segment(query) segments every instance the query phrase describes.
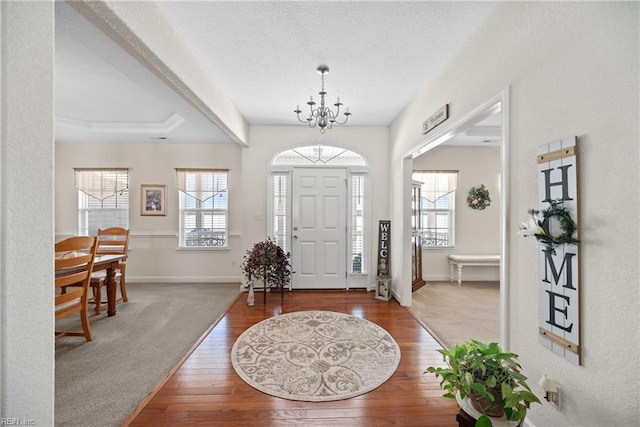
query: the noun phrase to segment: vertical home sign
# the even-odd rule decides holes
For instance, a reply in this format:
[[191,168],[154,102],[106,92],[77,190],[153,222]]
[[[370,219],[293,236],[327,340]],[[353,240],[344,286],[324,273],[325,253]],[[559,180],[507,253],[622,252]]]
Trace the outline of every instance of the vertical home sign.
[[[579,246],[575,244],[560,244],[552,251],[543,251],[544,247],[539,246],[539,341],[545,347],[575,364],[581,365],[580,323]],[[578,225],[578,174],[576,137],[572,137],[537,147],[539,211],[543,212],[549,209],[552,202],[561,202],[561,206],[567,209],[572,220]],[[546,222],[546,228],[553,237],[562,234],[559,222],[553,216]]]

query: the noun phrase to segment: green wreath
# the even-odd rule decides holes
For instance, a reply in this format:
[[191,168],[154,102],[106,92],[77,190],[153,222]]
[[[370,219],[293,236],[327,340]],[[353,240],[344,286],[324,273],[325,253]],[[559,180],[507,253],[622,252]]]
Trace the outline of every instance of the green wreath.
[[[550,200],[548,208],[541,211],[531,209],[528,211],[537,225],[537,230],[530,234],[534,236],[544,247],[543,252],[550,254],[555,255],[555,250],[559,245],[568,244],[577,245],[581,242],[573,236],[577,229],[577,225],[573,220],[568,209],[564,207],[561,200]],[[550,221],[555,218],[558,222],[561,230],[560,234],[553,235],[549,229]]]
[[476,210],[483,210],[487,207],[490,206],[491,200],[489,192],[483,184],[478,187],[473,187],[469,190],[467,198],[467,202],[469,207]]

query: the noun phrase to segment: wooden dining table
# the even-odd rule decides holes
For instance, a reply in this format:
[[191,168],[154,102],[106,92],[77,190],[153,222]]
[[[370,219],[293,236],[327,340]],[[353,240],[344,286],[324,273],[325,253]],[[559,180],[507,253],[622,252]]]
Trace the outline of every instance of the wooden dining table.
[[94,261],[93,272],[104,270],[106,270],[106,275],[105,284],[107,291],[107,315],[110,317],[116,315],[116,302],[117,296],[115,276],[115,271],[121,261],[125,261],[127,259],[127,255],[123,254],[111,254],[107,255],[100,255],[96,256]]

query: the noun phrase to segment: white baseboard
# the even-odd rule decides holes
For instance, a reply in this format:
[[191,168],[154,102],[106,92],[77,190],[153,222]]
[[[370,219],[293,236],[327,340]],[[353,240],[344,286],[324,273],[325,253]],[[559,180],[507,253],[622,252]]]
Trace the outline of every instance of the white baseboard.
[[[423,276],[423,280],[428,281],[448,281],[450,280],[450,276],[436,275],[430,275],[426,276]],[[453,279],[457,280],[457,276]]]
[[[186,277],[182,276],[178,277],[166,276],[151,276],[147,277],[139,276],[131,276],[127,275],[126,279],[127,283],[236,283],[240,284],[244,283],[243,278],[239,276],[226,276],[204,277],[200,276],[196,277]],[[376,284],[362,285],[355,285],[351,284],[348,289],[366,289],[371,291],[375,290]]]
[[196,277],[188,277],[182,276],[178,277],[164,276],[153,277],[155,276],[144,277],[138,276],[131,276],[127,275],[126,280],[129,283],[236,283],[241,284],[242,280],[240,276],[232,276],[222,277],[218,276],[212,277],[204,277],[200,276]]
[[[489,274],[469,274],[463,270],[463,281],[500,281],[499,275]],[[429,276],[424,276],[422,280],[429,281],[450,281],[451,279],[449,275],[444,276],[442,275],[431,275]],[[458,278],[457,273],[455,273],[453,281],[457,282]]]

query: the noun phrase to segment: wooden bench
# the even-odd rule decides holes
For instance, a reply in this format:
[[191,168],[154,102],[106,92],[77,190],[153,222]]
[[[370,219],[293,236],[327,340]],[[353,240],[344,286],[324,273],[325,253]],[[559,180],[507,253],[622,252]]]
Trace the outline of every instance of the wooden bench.
[[500,266],[500,255],[449,255],[450,269],[450,280],[454,281],[454,266],[457,266],[458,278],[458,284],[460,287],[462,280],[462,266]]

